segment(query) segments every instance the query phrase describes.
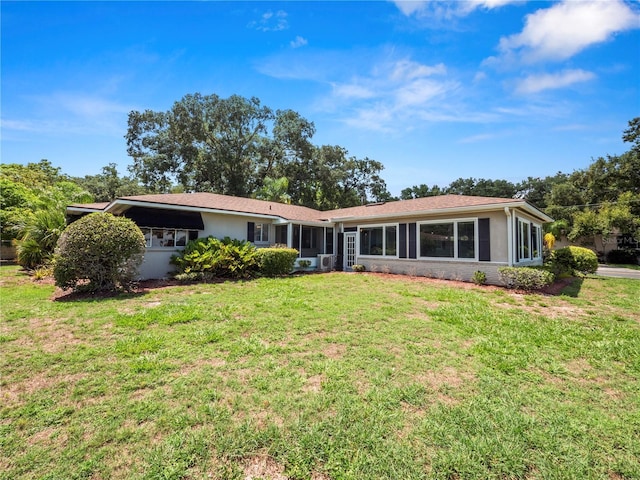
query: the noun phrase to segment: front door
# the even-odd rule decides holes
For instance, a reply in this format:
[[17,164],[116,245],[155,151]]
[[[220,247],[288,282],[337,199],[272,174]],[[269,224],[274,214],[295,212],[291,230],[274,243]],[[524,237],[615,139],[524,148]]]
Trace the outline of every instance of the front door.
[[351,268],[356,262],[356,232],[345,232],[344,237],[344,271],[350,271],[353,269]]

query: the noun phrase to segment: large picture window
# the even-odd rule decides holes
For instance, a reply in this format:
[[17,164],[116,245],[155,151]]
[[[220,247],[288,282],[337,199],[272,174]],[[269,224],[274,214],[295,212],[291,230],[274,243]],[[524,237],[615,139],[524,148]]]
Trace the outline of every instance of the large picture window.
[[419,233],[419,256],[429,258],[469,259],[472,260],[477,258],[477,242],[476,238],[477,224],[476,220],[453,220],[455,221],[432,222],[424,223],[420,224]]
[[360,255],[381,256],[397,256],[397,226],[392,225],[382,226],[362,227],[359,229],[360,239]]

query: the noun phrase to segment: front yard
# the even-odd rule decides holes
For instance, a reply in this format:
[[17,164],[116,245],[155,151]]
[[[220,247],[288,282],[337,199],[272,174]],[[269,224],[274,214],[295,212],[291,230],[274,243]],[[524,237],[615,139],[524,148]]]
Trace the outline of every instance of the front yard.
[[316,274],[277,279],[157,288],[141,293],[103,299],[55,297],[53,285],[35,283],[15,267],[1,267],[0,382],[0,479],[105,479],[402,479],[423,478],[622,479],[640,478],[640,281],[592,277],[565,288],[565,296],[523,295],[500,289],[448,282],[370,274]]

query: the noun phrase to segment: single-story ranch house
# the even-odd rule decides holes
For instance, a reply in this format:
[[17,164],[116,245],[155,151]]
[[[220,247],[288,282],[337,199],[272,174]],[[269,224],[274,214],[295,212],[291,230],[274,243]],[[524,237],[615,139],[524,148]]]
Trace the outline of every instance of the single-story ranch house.
[[259,247],[281,244],[297,249],[300,260],[307,259],[319,270],[350,270],[354,264],[364,265],[367,270],[470,281],[475,271],[485,272],[488,283],[499,283],[498,268],[502,266],[526,266],[542,264],[542,225],[553,220],[525,200],[456,195],[447,195],[372,204],[329,211],[320,211],[305,207],[273,202],[208,193],[188,193],[184,194],[156,194],[122,197],[108,203],[70,205],[66,210],[70,220],[98,210],[130,218],[141,228],[147,241],[147,251],[140,272],[142,279],[165,278],[171,270],[170,257],[192,239],[210,236],[249,240]]

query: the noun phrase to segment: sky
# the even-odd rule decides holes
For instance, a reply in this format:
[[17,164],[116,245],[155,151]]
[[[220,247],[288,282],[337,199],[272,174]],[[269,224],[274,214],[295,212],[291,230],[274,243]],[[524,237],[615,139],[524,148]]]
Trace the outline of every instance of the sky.
[[125,137],[129,111],[165,111],[187,94],[258,97],[263,105],[276,109],[292,109],[315,124],[314,145],[341,145],[351,156],[376,160],[385,166],[382,176],[393,196],[404,188],[424,184],[444,187],[459,178],[503,179],[513,182],[586,168],[597,157],[622,154],[631,148],[620,139],[630,120],[640,115],[640,3],[634,0],[560,1],[556,2],[495,0],[454,1],[200,2],[17,2],[1,1],[1,163],[28,163],[47,159],[69,176],[97,175],[108,163],[116,163],[121,174],[129,174]]

